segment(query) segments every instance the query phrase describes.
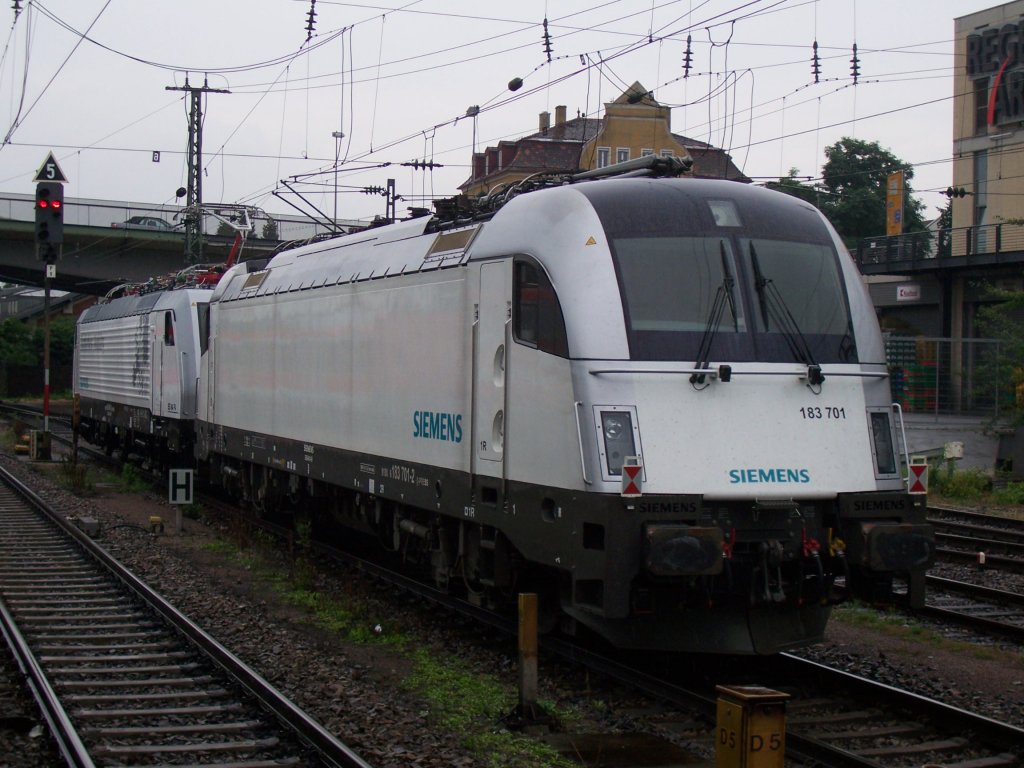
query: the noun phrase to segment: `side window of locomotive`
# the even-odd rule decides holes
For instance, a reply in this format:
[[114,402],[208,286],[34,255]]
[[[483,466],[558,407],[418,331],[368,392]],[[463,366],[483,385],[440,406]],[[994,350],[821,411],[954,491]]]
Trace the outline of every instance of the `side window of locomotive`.
[[516,340],[539,350],[562,357],[568,357],[568,346],[563,316],[555,291],[545,273],[534,264],[518,260],[515,264],[513,321]]
[[198,331],[200,344],[200,354],[204,353],[208,350],[210,323],[210,305],[205,303],[197,306]]
[[166,311],[164,314],[164,342],[165,346],[175,346],[174,329],[174,316],[173,311]]

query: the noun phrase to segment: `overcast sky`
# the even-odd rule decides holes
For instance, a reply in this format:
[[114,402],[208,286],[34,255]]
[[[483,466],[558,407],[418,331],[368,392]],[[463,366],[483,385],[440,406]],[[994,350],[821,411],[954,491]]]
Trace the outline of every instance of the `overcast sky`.
[[[0,150],[0,193],[31,193],[36,169],[52,149],[69,180],[65,195],[149,204],[173,203],[175,190],[186,183],[187,95],[167,88],[186,84],[228,90],[203,97],[203,201],[252,204],[271,212],[296,213],[286,200],[303,203],[279,183],[284,180],[327,213],[334,213],[335,157],[339,155],[337,211],[341,218],[366,218],[383,212],[383,198],[358,191],[396,178],[400,211],[427,198],[454,194],[466,176],[475,138],[478,149],[537,131],[538,114],[564,104],[570,114],[601,115],[603,105],[637,80],[672,108],[672,131],[726,148],[745,174],[762,181],[797,168],[803,176],[819,176],[826,146],[846,135],[877,142],[916,168],[913,186],[931,213],[946,200],[938,191],[951,183],[954,18],[997,5],[989,0],[521,0],[514,2],[451,0],[380,0],[377,5],[316,0],[314,32],[307,42],[308,0],[20,0],[21,14],[4,6],[8,28],[0,71],[0,129],[8,138]],[[820,83],[811,74],[812,43],[817,40],[821,64]],[[859,83],[852,84],[850,59],[856,42],[860,61]],[[425,171],[399,165],[425,159],[444,166]],[[544,46],[544,17],[552,51],[550,63]],[[692,67],[682,68],[689,34]],[[525,82],[514,94],[506,85],[517,76]],[[464,115],[474,105],[481,109],[475,120]]]

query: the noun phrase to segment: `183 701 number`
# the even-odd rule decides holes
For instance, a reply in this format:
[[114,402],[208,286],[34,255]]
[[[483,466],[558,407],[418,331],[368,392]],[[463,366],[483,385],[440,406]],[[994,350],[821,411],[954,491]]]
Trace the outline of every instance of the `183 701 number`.
[[820,406],[812,406],[810,407],[801,407],[799,410],[801,416],[806,420],[840,420],[848,418],[844,407]]

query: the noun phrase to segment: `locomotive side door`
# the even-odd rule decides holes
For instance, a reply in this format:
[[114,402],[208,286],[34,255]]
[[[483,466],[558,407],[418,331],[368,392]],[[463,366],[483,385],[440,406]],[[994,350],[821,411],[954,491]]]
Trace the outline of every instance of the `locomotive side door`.
[[480,283],[473,338],[473,443],[473,473],[502,479],[504,472],[506,401],[506,368],[508,335],[511,319],[511,259],[482,263],[480,271]]
[[179,416],[181,396],[180,389],[181,375],[179,355],[175,335],[175,318],[172,310],[167,310],[162,313],[162,321],[157,321],[158,331],[157,347],[159,351],[158,370],[158,381],[156,385],[157,406],[153,413],[162,416]]

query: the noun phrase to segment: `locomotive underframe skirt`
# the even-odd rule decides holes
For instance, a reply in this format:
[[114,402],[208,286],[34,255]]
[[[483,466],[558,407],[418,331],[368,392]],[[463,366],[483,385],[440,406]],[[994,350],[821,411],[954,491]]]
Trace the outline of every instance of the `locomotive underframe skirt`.
[[152,444],[164,440],[169,450],[176,451],[191,444],[191,437],[193,433],[193,422],[159,417],[155,417],[149,409],[145,408],[101,401],[86,397],[80,397],[81,421],[90,429],[101,432],[103,428],[115,428],[120,432],[131,432],[138,436],[145,436]]
[[[707,553],[729,545],[743,574],[759,565],[750,548],[767,538],[775,542],[773,553],[791,587],[808,537],[823,539],[839,508],[850,512],[857,502],[870,502],[867,508],[902,498],[897,494],[851,495],[838,507],[833,499],[757,511],[749,505],[732,502],[703,504],[700,495],[625,499],[617,495],[553,488],[478,476],[469,473],[200,423],[200,454],[203,459],[212,454],[279,470],[292,475],[408,506],[412,519],[436,514],[499,530],[527,560],[567,574],[570,589],[563,596],[563,609],[574,618],[627,646],[681,650],[706,648],[708,635],[718,637],[717,647],[740,653],[773,652],[820,638],[830,609],[825,603],[796,607],[792,594],[786,594],[787,605],[749,606],[742,585],[726,596],[719,592],[715,607],[681,609],[662,600],[648,623],[667,621],[677,628],[665,641],[644,635],[645,617],[636,613],[635,590],[639,579],[676,579],[682,597],[696,578],[719,579],[718,589],[727,588],[717,563],[711,563]],[[683,556],[692,543],[702,554],[696,558]],[[638,546],[617,546],[633,540]]]

